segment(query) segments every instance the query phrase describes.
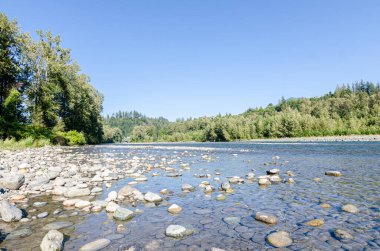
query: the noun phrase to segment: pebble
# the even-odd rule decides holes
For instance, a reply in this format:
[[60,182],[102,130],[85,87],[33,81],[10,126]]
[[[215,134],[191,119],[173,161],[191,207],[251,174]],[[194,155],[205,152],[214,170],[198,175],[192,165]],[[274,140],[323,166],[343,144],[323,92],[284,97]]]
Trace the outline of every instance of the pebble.
[[147,192],[144,196],[144,199],[149,202],[161,202],[163,199],[157,194],[151,192]]
[[34,202],[33,205],[35,207],[42,207],[46,205],[48,203],[46,202]]
[[174,214],[179,214],[182,210],[182,208],[176,204],[172,204],[168,209],[168,212]]
[[316,219],[309,221],[305,223],[307,226],[315,227],[319,227],[323,225],[324,224],[324,220],[322,219]]
[[184,227],[180,225],[171,225],[167,227],[165,232],[166,236],[176,238],[181,238],[187,235],[191,234],[191,231],[189,231]]
[[192,185],[188,184],[183,184],[181,189],[183,190],[181,191],[188,192],[194,192],[195,190],[195,189]]
[[335,229],[334,232],[335,239],[336,238],[340,240],[349,239],[353,239],[353,237],[348,231],[340,229]]
[[255,219],[262,222],[269,224],[276,224],[278,222],[278,218],[275,216],[271,214],[261,212],[257,212],[255,215]]
[[342,175],[339,171],[327,171],[326,170],[325,175],[330,176],[338,177]]
[[73,226],[73,223],[65,221],[60,221],[58,222],[53,222],[48,224],[43,227],[44,230],[57,230]]
[[222,194],[218,194],[220,195],[217,195],[216,200],[219,201],[224,201],[226,198],[226,196]]
[[39,219],[44,218],[45,218],[50,214],[47,212],[43,212],[39,214],[38,213],[37,218],[41,218]]
[[124,221],[132,219],[134,217],[134,213],[130,210],[126,208],[120,207],[118,207],[114,213],[113,218],[117,220]]
[[116,211],[120,206],[114,202],[112,202],[112,201],[108,203],[106,207],[106,211],[112,213]]
[[107,247],[112,242],[108,239],[102,238],[86,244],[79,249],[79,251],[97,251]]
[[291,238],[289,233],[284,231],[277,231],[279,232],[275,232],[268,235],[266,239],[269,244],[275,247],[281,248],[282,247],[286,247],[292,245],[293,241]]
[[342,209],[344,211],[350,213],[354,213],[354,214],[359,212],[359,210],[355,205],[349,204],[347,204],[343,206]]

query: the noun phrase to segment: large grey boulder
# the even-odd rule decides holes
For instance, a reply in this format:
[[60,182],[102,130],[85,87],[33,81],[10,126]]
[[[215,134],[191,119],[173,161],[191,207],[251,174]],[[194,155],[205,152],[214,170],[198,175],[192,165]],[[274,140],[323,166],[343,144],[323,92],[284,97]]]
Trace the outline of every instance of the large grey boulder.
[[64,237],[62,233],[56,230],[50,230],[44,237],[40,245],[41,250],[44,251],[58,251],[62,250],[62,246]]
[[0,187],[1,187],[12,190],[17,190],[24,184],[25,180],[25,176],[21,174],[5,174],[7,175],[3,175],[3,176],[0,180]]
[[15,206],[11,205],[9,202],[5,201],[1,201],[0,204],[0,214],[3,221],[8,222],[12,222],[19,221],[22,217],[22,211]]

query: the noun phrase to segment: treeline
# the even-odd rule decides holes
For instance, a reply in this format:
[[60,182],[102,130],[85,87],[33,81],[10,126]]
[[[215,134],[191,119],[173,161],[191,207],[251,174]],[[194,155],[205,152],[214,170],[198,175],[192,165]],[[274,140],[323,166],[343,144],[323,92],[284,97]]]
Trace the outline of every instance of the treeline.
[[131,133],[131,140],[136,142],[147,141],[222,141],[245,140],[263,138],[299,137],[362,134],[380,134],[380,85],[362,81],[357,83],[337,87],[333,93],[329,93],[321,97],[311,98],[299,98],[281,99],[277,105],[270,104],[265,108],[250,109],[239,115],[230,115],[211,117],[203,117],[195,119],[181,120],[166,124],[160,128],[150,125],[135,126]]
[[21,31],[16,21],[9,20],[5,14],[0,13],[0,139],[12,138],[18,140],[25,138],[50,140],[55,143],[68,144],[98,143],[102,141],[103,135],[101,112],[103,97],[90,83],[89,77],[81,73],[79,65],[71,58],[70,50],[62,47],[60,36],[54,36],[49,32],[38,31],[38,40],[33,40],[29,34]]
[[[115,140],[112,141],[119,141],[120,135],[125,140],[131,140],[132,138],[136,141],[145,141],[145,135],[150,135],[150,141],[157,141],[159,138],[159,133],[165,126],[169,124],[168,120],[162,117],[156,118],[151,118],[144,115],[136,111],[120,111],[104,118],[104,125],[111,128],[117,128],[121,130],[113,133],[119,136],[114,136]],[[132,132],[135,127],[136,129],[132,136]],[[117,130],[113,129],[111,130]],[[108,141],[111,142],[111,140]]]

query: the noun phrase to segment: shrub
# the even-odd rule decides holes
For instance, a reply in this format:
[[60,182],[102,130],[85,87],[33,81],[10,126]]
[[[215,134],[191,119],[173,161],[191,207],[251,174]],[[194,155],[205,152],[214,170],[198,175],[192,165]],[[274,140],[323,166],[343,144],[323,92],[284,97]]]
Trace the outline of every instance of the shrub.
[[76,145],[82,145],[86,144],[86,140],[84,135],[82,132],[78,132],[74,130],[66,132],[55,132],[55,134],[52,139],[52,142],[56,144],[65,145],[71,145],[69,146]]

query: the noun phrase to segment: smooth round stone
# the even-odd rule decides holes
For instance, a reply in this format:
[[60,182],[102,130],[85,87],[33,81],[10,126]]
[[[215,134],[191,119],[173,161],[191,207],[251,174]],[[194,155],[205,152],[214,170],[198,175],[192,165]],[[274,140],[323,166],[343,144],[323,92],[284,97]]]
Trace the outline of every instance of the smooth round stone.
[[49,213],[48,212],[44,212],[39,214],[38,213],[37,218],[43,218],[47,217]]
[[229,182],[223,182],[220,187],[221,190],[225,191],[230,188],[231,188],[231,186]]
[[33,206],[36,207],[42,207],[46,205],[48,203],[46,202],[37,202],[33,203]]
[[79,199],[71,199],[63,201],[63,206],[68,207],[75,206],[76,203],[82,200]]
[[222,194],[218,194],[220,195],[217,195],[216,200],[219,201],[224,201],[226,198],[226,196]]
[[275,247],[279,247],[278,248],[290,246],[293,242],[293,241],[290,236],[290,234],[284,231],[279,231],[268,235],[266,239],[269,244]]
[[172,204],[168,209],[168,212],[173,214],[177,214],[181,212],[182,210],[182,208],[176,204]]
[[268,175],[275,175],[279,174],[280,170],[277,168],[273,168],[275,169],[272,169],[268,171],[267,172]]
[[225,222],[228,224],[235,225],[240,223],[241,218],[239,217],[231,216],[227,216],[229,217],[224,217],[223,220]]
[[114,240],[122,239],[124,236],[123,234],[113,234],[105,236],[105,238],[111,240],[111,241]]
[[169,190],[167,189],[163,189],[159,192],[164,195],[168,194]]
[[134,180],[137,182],[144,182],[148,180],[148,178],[146,177],[139,177]]
[[77,202],[76,201],[75,206],[77,208],[83,208],[91,206],[91,202],[82,200]]
[[64,221],[60,222],[56,222],[50,223],[44,226],[43,229],[46,230],[57,230],[73,226],[73,223]]
[[144,196],[144,199],[149,202],[161,202],[163,199],[157,194],[151,192],[147,192]]
[[326,203],[322,203],[324,204],[321,204],[321,207],[325,209],[331,208],[332,207],[328,204]]
[[22,217],[22,211],[18,208],[7,201],[3,200],[4,201],[0,201],[0,213],[2,220],[6,222],[10,222],[19,221]]
[[130,210],[126,208],[118,207],[114,213],[113,218],[117,220],[124,221],[131,219],[134,217],[134,213]]
[[261,186],[266,186],[271,185],[271,181],[267,178],[259,178],[258,180],[258,184]]
[[278,218],[275,216],[271,214],[261,212],[257,212],[255,215],[255,219],[262,222],[269,224],[276,224],[278,222]]
[[118,194],[117,193],[116,191],[111,191],[108,195],[108,197],[107,198],[112,201],[117,199]]
[[50,230],[44,237],[40,245],[41,251],[61,251],[64,238],[64,237],[62,233],[56,230]]
[[31,229],[27,228],[23,229],[21,229],[13,231],[6,236],[6,240],[10,240],[14,239],[23,238],[28,236],[32,234],[33,233]]
[[358,213],[359,211],[359,210],[355,205],[349,204],[347,204],[343,206],[342,209],[344,211],[350,213]]
[[112,202],[112,201],[108,203],[106,207],[106,211],[112,213],[116,211],[120,206],[114,202]]
[[213,213],[212,212],[212,210],[210,209],[197,209],[199,210],[195,210],[194,213],[200,215],[204,215]]
[[322,219],[316,219],[309,221],[305,223],[307,226],[315,227],[319,227],[323,225],[324,224],[324,220]]
[[348,231],[340,229],[335,229],[334,231],[334,235],[337,239],[341,240],[348,239],[353,239],[353,237]]
[[165,234],[170,237],[176,238],[180,238],[186,235],[187,233],[187,229],[184,227],[180,225],[171,225],[167,227],[166,230]]
[[183,184],[181,188],[183,192],[184,191],[187,192],[191,192],[195,191],[195,189],[192,185],[188,184]]
[[112,242],[108,239],[102,238],[104,239],[99,239],[92,242],[86,244],[79,249],[79,251],[97,251],[102,249],[108,246],[108,245]]
[[342,175],[339,171],[327,171],[326,170],[325,175],[329,176],[338,177]]
[[102,211],[102,207],[100,206],[93,206],[91,209],[92,212],[98,212]]

